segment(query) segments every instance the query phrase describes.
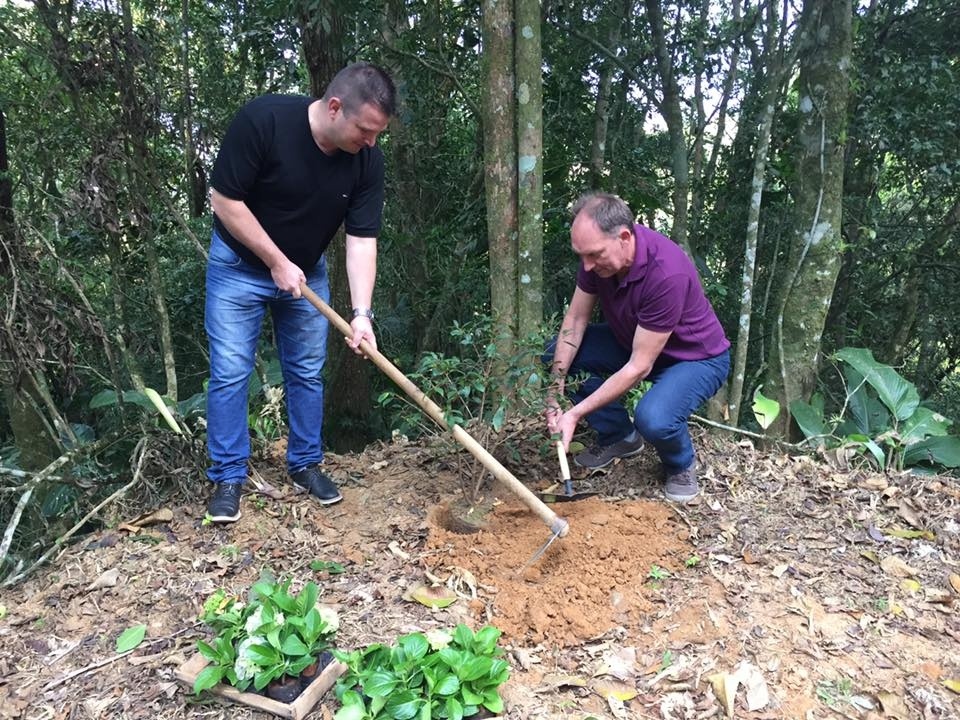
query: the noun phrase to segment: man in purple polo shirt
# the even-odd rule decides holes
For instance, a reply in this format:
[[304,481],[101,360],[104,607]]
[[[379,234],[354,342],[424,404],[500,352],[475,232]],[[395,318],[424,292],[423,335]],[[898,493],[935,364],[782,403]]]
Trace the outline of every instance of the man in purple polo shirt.
[[[655,448],[663,465],[666,497],[673,502],[687,502],[699,493],[694,450],[688,428],[689,416],[721,387],[729,371],[729,343],[700,282],[694,265],[674,241],[634,222],[634,216],[627,204],[617,196],[598,193],[584,196],[574,205],[570,244],[581,260],[575,290],[558,335],[544,356],[556,381],[548,399],[547,422],[550,433],[559,433],[567,448],[579,421],[584,418],[597,435],[597,444],[574,458],[581,467],[596,469],[639,453],[645,440]],[[643,379],[653,385],[640,399],[632,423],[620,399]],[[586,377],[567,391],[573,406],[563,412],[557,401],[568,377]],[[603,311],[604,323],[589,324],[597,301]]]

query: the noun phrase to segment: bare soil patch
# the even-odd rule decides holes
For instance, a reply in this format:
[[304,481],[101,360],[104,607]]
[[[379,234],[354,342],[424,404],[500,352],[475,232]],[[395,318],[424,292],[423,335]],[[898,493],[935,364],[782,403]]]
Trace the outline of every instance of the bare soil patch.
[[[256,466],[265,484],[244,496],[242,520],[230,527],[203,526],[204,482],[197,478],[197,496],[172,509],[172,519],[131,532],[116,523],[130,520],[119,507],[109,527],[66,548],[56,561],[0,597],[8,613],[0,620],[0,716],[15,718],[267,718],[262,713],[191,696],[172,676],[206,631],[195,622],[202,602],[219,586],[241,591],[264,571],[320,583],[324,601],[341,607],[340,645],[351,647],[419,629],[493,623],[502,629],[513,672],[505,693],[511,718],[723,718],[722,689],[710,679],[741,670],[743,681],[734,699],[737,718],[959,718],[960,697],[947,686],[960,677],[960,492],[955,478],[868,474],[702,434],[697,439],[705,494],[696,504],[677,509],[661,499],[656,461],[649,452],[575,483],[599,497],[553,507],[571,523],[570,535],[553,543],[535,565],[523,567],[550,531],[503,488],[493,486],[482,500],[489,505],[481,532],[459,535],[437,521],[436,508],[459,498],[471,462],[447,443],[377,445],[360,454],[328,457],[328,468],[342,485],[344,502],[325,508],[294,492],[281,469],[282,448]],[[530,445],[507,465],[533,489],[556,480],[555,457]],[[402,598],[411,585],[445,583],[463,598],[445,610],[433,610]],[[117,657],[114,642],[122,630],[142,622],[148,626],[146,641],[129,655]],[[767,690],[764,706],[748,711],[747,676]],[[344,563],[347,572],[335,576],[309,567],[314,559]],[[328,701],[315,717],[337,708]]]

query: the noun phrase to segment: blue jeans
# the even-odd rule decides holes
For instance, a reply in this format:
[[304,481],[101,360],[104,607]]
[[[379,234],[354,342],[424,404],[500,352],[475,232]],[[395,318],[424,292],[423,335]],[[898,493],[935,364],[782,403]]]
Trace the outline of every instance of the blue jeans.
[[[289,428],[287,463],[290,473],[323,460],[321,432],[324,392],[322,374],[325,359],[328,322],[305,298],[296,299],[276,287],[268,270],[256,268],[243,261],[214,231],[208,259],[206,282],[205,327],[209,339],[210,375],[207,393],[207,429],[208,451],[211,463],[206,475],[214,482],[241,483],[246,479],[250,444],[248,424],[248,388],[265,311],[270,307],[274,328],[274,336],[284,381]],[[307,275],[307,284],[322,299],[329,302],[329,288],[325,259]]]
[[[727,377],[730,365],[729,350],[714,357],[695,361],[677,361],[660,355],[647,379],[653,385],[637,403],[632,426],[625,406],[619,401],[603,406],[586,417],[587,423],[597,434],[597,442],[604,446],[623,440],[635,427],[647,442],[654,447],[667,473],[674,473],[687,469],[694,461],[695,455],[688,427],[689,417],[700,405],[715,394]],[[575,404],[595,392],[609,376],[624,366],[630,357],[630,350],[619,344],[607,324],[593,324],[588,326],[574,361],[568,371],[567,394]],[[543,358],[548,365],[552,362],[556,341],[554,337]],[[578,375],[586,378],[579,382],[568,381]]]

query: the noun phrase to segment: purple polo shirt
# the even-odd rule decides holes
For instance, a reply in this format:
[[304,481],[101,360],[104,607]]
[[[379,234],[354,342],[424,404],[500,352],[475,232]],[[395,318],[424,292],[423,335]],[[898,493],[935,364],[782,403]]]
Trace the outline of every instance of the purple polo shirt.
[[586,271],[581,260],[576,285],[584,292],[598,296],[604,317],[620,344],[627,349],[632,348],[634,334],[638,326],[650,331],[671,333],[661,354],[677,360],[701,360],[719,355],[731,346],[703,289],[694,264],[677,244],[668,238],[644,226],[635,225],[636,255],[631,267],[622,280],[616,277],[602,278],[595,273]]

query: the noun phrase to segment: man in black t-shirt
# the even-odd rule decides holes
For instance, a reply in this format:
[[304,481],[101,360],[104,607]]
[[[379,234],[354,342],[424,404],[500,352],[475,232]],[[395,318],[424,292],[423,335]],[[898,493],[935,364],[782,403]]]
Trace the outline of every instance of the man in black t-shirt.
[[355,63],[336,74],[321,99],[274,95],[257,98],[241,108],[231,123],[218,154],[211,179],[214,226],[207,268],[205,322],[210,351],[210,378],[207,397],[208,447],[211,462],[207,475],[216,486],[208,507],[208,518],[220,523],[239,519],[239,502],[250,450],[247,394],[264,312],[270,307],[277,351],[283,373],[289,424],[286,465],[295,485],[308,491],[325,505],[342,500],[338,487],[322,472],[323,365],[328,323],[301,295],[302,282],[328,302],[329,289],[324,252],[342,223],[346,232],[346,265],[353,308],[351,346],[357,353],[362,339],[376,347],[371,308],[376,271],[376,238],[380,230],[384,193],[384,159],[375,142],[395,112],[395,88],[387,73],[369,63]]

